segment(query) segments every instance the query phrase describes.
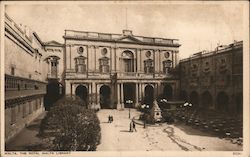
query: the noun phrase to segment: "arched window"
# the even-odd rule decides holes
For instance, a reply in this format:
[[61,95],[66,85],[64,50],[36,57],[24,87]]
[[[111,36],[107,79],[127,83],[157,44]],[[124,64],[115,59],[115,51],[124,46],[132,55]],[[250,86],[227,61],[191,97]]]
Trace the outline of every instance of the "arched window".
[[122,57],[124,68],[124,72],[134,72],[134,56],[132,52],[130,51],[125,51],[122,53]]

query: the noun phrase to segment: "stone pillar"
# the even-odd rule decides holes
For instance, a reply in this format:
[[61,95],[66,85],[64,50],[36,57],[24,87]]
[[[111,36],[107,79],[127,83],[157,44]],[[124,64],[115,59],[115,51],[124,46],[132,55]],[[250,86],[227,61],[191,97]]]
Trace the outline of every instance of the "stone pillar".
[[158,88],[157,92],[158,90],[158,95],[162,94],[162,90],[161,87],[162,89],[161,84],[159,81],[157,84],[157,90]]
[[120,84],[117,84],[117,109],[119,109],[120,111],[121,107],[121,103],[120,100],[121,102],[120,97]]
[[90,83],[88,84],[89,88],[89,102],[91,108],[92,105],[92,84]]
[[121,83],[121,106],[123,110],[124,106],[124,98],[123,85],[125,84]]
[[96,102],[97,102],[96,106],[97,108],[101,108],[100,103],[100,92],[99,94],[100,88],[100,84],[97,84],[97,91],[96,92],[97,98]]
[[139,99],[139,103],[143,102],[142,101],[142,94],[141,87],[142,89],[141,84],[142,83],[138,83],[139,87],[139,91],[138,95]]
[[141,57],[140,59],[141,55],[140,49],[137,49],[137,72],[141,72],[141,62],[140,64],[141,61]]
[[135,107],[138,107],[139,105],[139,95],[138,88],[139,84],[137,82],[136,84],[136,94],[135,103]]
[[69,81],[65,81],[65,93],[66,95],[70,95],[71,93],[71,83]]

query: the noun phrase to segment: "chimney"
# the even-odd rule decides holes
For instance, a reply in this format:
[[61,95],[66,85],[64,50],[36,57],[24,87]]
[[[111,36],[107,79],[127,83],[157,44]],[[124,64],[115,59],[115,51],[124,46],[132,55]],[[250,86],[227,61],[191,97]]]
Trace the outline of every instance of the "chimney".
[[123,35],[126,36],[133,36],[132,31],[133,30],[123,30]]

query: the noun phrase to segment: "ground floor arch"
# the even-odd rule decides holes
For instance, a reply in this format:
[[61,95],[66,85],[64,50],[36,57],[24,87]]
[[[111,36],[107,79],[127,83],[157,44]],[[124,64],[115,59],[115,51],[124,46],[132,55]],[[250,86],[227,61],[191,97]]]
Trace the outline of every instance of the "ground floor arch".
[[189,97],[191,98],[189,99],[191,104],[195,107],[199,107],[199,95],[196,91],[192,91]]
[[228,95],[224,92],[220,92],[220,94],[219,92],[216,98],[216,108],[221,111],[226,112],[229,110],[229,99]]
[[78,85],[75,91],[75,95],[82,99],[84,102],[84,104],[87,104],[88,100],[88,90],[86,86],[82,85]]
[[210,107],[208,106],[212,106],[213,100],[213,98],[209,91],[206,91],[202,93],[201,98],[201,106],[200,107],[207,109]]
[[[134,83],[124,83],[123,85],[123,89],[124,103],[124,107],[126,108],[130,108],[135,106],[136,100],[136,84]],[[131,102],[133,103],[130,103]]]
[[154,87],[151,85],[146,85],[144,91],[144,103],[152,107],[152,106],[154,99]]
[[57,81],[49,81],[49,82],[46,87],[46,93],[44,97],[44,102],[45,110],[49,110],[50,108],[51,107],[52,107],[55,102],[63,96],[64,96],[65,92],[64,86],[59,82]]
[[163,97],[168,100],[172,100],[173,98],[173,89],[171,85],[167,84],[168,85],[164,85],[163,92]]
[[110,109],[111,107],[111,88],[107,85],[103,85],[102,87],[101,85],[100,92],[100,103],[101,109]]

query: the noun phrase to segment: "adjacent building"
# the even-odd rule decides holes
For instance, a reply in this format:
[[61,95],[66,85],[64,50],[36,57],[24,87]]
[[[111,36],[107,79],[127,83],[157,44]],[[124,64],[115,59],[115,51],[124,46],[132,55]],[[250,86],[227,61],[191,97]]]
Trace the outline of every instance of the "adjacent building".
[[170,72],[178,65],[179,47],[180,45],[176,39],[157,38],[140,36],[133,35],[132,30],[123,30],[122,34],[115,34],[79,31],[69,30],[65,30],[65,35],[63,36],[65,40],[65,86],[66,94],[79,96],[87,103],[89,108],[111,108],[120,109],[128,107],[135,107],[140,103],[146,103],[151,104],[154,98],[161,95],[169,100],[174,100],[177,98],[179,89],[179,80]]
[[180,95],[182,100],[189,101],[194,105],[204,109],[213,109],[223,113],[233,113],[242,114],[243,106],[243,41],[236,42],[236,40],[233,44],[227,45],[218,46],[214,51],[210,52],[200,52],[195,54],[189,58],[180,61],[180,88],[181,90]]
[[[42,42],[36,32],[31,31],[27,26],[17,24],[5,13],[5,25],[4,48],[5,61],[4,65],[5,75],[5,140],[7,141],[14,136],[31,121],[44,111],[44,96],[46,93],[46,88],[48,83],[55,79],[59,81],[63,81],[61,75],[54,76],[54,75],[63,73],[63,48],[62,44],[56,43],[54,41],[46,43]],[[58,61],[54,64],[50,64],[56,60]],[[61,59],[61,64],[58,60]]]

